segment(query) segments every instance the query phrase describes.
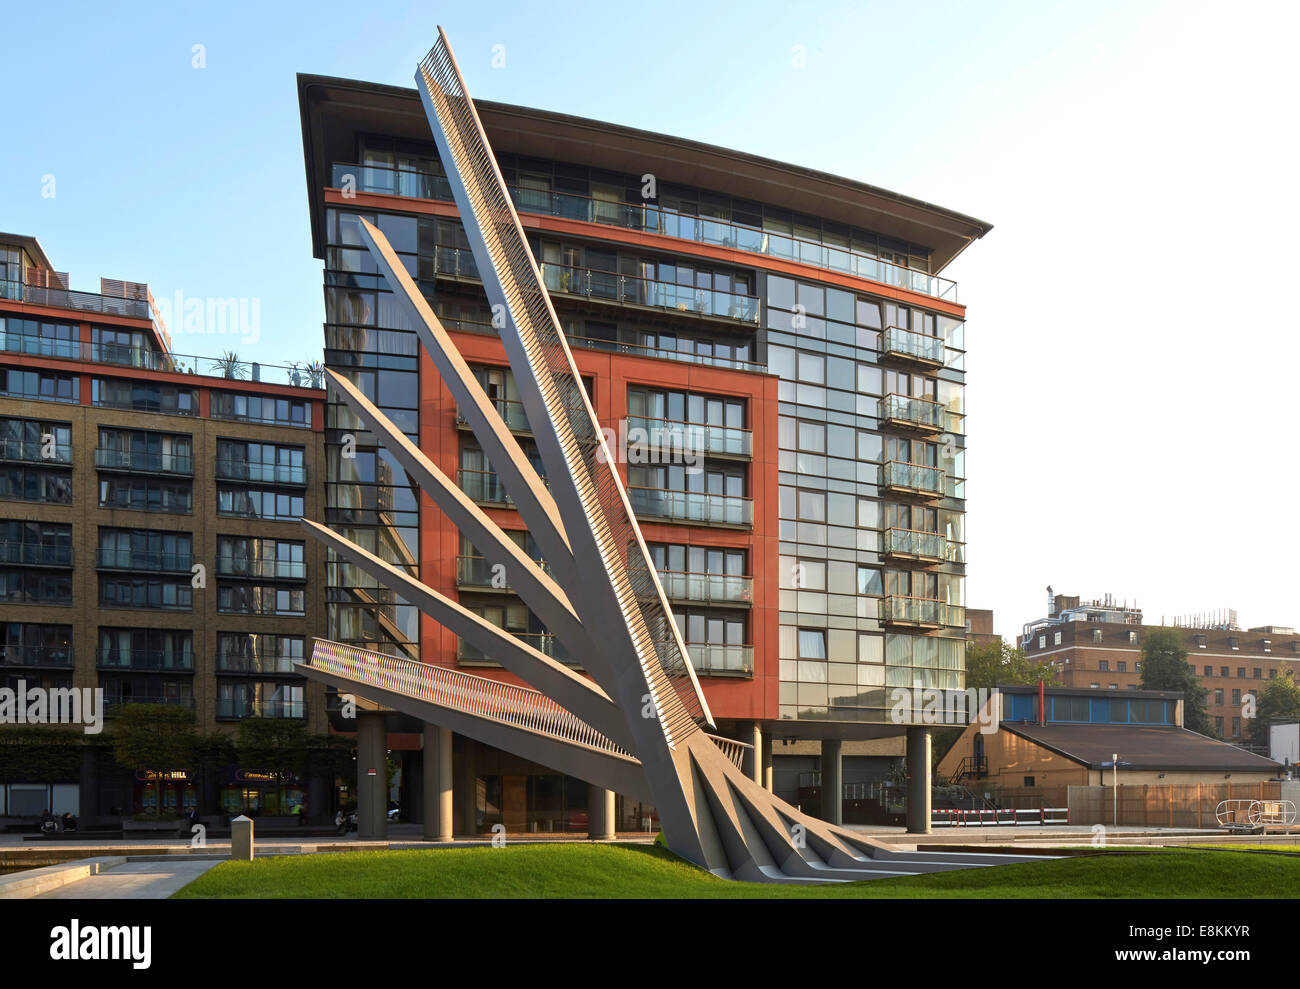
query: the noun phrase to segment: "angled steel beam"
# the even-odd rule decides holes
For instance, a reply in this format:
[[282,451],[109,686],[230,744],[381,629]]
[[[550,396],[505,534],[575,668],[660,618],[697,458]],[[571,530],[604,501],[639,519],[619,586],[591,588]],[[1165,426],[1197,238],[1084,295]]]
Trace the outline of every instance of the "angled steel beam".
[[399,462],[423,492],[433,500],[460,532],[469,538],[491,564],[504,566],[511,586],[530,609],[585,667],[593,650],[590,638],[561,587],[543,570],[456,484],[442,472],[351,382],[328,369],[328,385],[337,392]]
[[549,491],[473,375],[469,367],[381,231],[363,219],[358,220],[363,240],[413,327],[502,483],[506,486],[550,566],[566,585],[576,576],[572,553],[562,520]]
[[598,685],[428,587],[416,579],[319,523],[303,518],[302,523],[309,533],[349,562],[375,577],[382,585],[399,593],[441,624],[464,639],[584,721],[625,748],[630,746],[630,737],[624,717]]

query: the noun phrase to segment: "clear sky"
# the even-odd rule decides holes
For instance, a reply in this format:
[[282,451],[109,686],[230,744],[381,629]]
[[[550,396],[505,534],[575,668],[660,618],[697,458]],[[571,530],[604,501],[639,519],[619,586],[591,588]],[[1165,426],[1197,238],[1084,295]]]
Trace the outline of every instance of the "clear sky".
[[[981,217],[996,227],[949,268],[969,309],[969,604],[992,607],[1004,635],[1043,613],[1046,584],[1063,593],[1136,599],[1152,618],[1235,606],[1244,625],[1300,623],[1296,568],[1300,537],[1271,516],[1296,500],[1298,473],[1289,371],[1300,356],[1294,300],[1297,263],[1296,125],[1298,4],[1251,2],[934,3],[708,2],[286,4],[266,1],[211,4],[42,3],[10,6],[0,28],[0,60],[9,83],[0,149],[0,230],[34,234],[76,287],[94,289],[100,276],[148,282],[156,297],[240,297],[259,301],[261,340],[237,347],[245,359],[275,362],[319,352],[323,316],[320,267],[311,254],[294,73],[319,73],[410,86],[415,64],[445,26],[474,97],[530,105],[688,137],[846,175]],[[224,349],[222,338],[177,335],[176,350],[210,355]],[[505,67],[492,67],[493,46],[505,45]]]

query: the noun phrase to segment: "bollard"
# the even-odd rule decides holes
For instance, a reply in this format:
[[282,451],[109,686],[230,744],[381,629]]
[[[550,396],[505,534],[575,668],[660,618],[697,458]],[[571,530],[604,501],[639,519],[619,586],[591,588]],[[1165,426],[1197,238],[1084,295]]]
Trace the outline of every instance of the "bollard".
[[241,815],[231,821],[231,859],[250,861],[254,858],[254,822],[246,816]]

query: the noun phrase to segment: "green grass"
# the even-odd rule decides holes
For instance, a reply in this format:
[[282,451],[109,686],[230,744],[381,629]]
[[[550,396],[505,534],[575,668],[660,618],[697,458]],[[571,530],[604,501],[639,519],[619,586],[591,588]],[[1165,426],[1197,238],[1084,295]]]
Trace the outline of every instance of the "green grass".
[[1096,855],[849,884],[802,886],[737,883],[720,880],[657,848],[638,845],[557,844],[411,851],[374,851],[280,857],[220,864],[175,894],[179,898],[965,898],[1234,898],[1295,896],[1300,887],[1300,859],[1218,851],[1171,851],[1142,855]]

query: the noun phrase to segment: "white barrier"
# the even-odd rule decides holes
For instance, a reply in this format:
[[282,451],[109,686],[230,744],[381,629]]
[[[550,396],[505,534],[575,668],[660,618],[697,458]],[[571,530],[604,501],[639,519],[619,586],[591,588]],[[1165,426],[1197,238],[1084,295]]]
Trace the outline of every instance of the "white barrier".
[[1038,825],[1069,825],[1069,808],[1029,808],[1017,809],[1009,808],[1004,809],[952,809],[932,810],[932,826],[947,827],[968,827]]

